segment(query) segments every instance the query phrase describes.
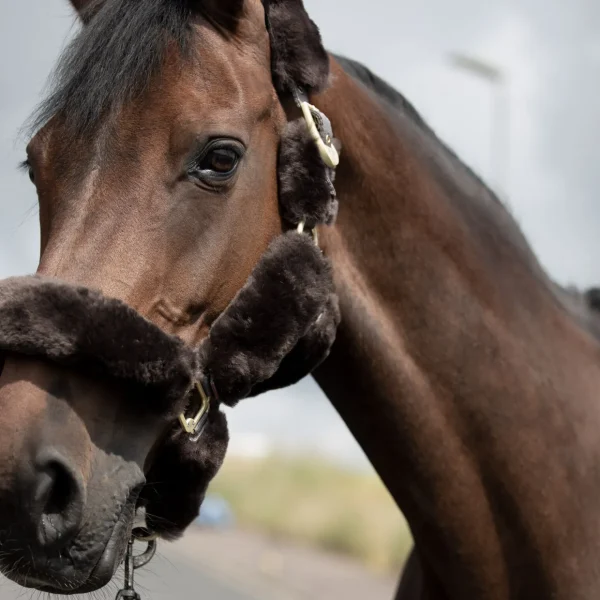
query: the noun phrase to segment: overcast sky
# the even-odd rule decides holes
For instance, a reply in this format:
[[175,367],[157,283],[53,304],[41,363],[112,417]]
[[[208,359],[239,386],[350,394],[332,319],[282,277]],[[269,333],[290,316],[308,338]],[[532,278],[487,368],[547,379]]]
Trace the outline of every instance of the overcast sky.
[[[492,184],[496,182],[490,154],[492,123],[492,92],[489,84],[449,64],[448,53],[458,51],[492,62],[506,74],[510,104],[510,155],[506,188],[511,208],[545,267],[561,283],[584,286],[600,283],[600,210],[597,198],[600,188],[599,142],[600,136],[600,2],[596,0],[486,0],[305,0],[306,7],[321,29],[328,49],[361,60],[403,92],[458,155]],[[38,260],[38,229],[35,193],[26,176],[16,171],[16,164],[24,158],[24,141],[18,138],[18,130],[38,100],[48,75],[65,41],[76,29],[67,0],[0,0],[0,277],[34,271]],[[267,433],[272,439],[309,445],[344,458],[361,457],[358,449],[312,380],[306,380],[293,389],[243,403],[230,417],[235,441],[244,433]]]

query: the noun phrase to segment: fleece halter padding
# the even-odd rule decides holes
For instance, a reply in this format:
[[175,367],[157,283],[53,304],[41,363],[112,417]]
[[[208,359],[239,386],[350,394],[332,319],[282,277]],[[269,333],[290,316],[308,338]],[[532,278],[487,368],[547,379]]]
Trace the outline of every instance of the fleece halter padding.
[[[308,228],[313,228],[320,224],[331,225],[335,222],[338,210],[338,203],[334,186],[335,171],[326,167],[312,138],[309,133],[304,119],[298,119],[288,123],[282,137],[279,155],[278,175],[279,183],[279,205],[282,218],[291,225],[296,225],[303,221]],[[340,149],[338,142],[333,140],[335,146]]]
[[129,387],[128,392],[143,395],[144,409],[176,415],[190,389],[190,380],[195,370],[196,356],[178,339],[166,334],[156,326],[144,319],[134,310],[118,300],[107,298],[96,291],[37,276],[11,278],[0,282],[0,351],[40,358],[68,367],[93,377],[109,378]]
[[[220,401],[230,405],[248,396],[256,385],[268,381],[278,370],[283,360],[301,341],[304,348],[316,352],[318,356],[302,356],[297,359],[310,363],[321,362],[325,357],[333,340],[330,335],[330,324],[337,326],[339,318],[335,301],[330,265],[308,236],[290,232],[275,238],[245,285],[228,308],[215,322],[200,349],[200,363],[205,366],[205,373],[210,376]],[[321,343],[324,331],[326,343],[326,348]]]
[[[225,417],[218,409],[219,401],[231,405],[250,394],[269,387],[269,379],[276,374],[275,382],[285,386],[305,375],[326,357],[333,342],[339,318],[330,265],[309,236],[290,231],[273,241],[252,273],[246,284],[214,324],[209,335],[196,350],[188,347],[179,339],[167,334],[119,300],[106,298],[98,292],[35,276],[8,279],[0,283],[0,353],[14,353],[43,359],[75,369],[91,376],[114,380],[123,386],[130,401],[137,404],[140,410],[157,412],[174,422],[157,452],[157,459],[147,476],[148,486],[143,495],[152,529],[166,537],[175,537],[181,534],[197,514],[208,484],[223,462],[228,439]],[[208,377],[217,394],[201,439],[195,444],[176,422],[176,416],[186,408],[194,382]]]
[[[297,357],[312,365],[324,360],[332,340],[330,332],[339,320],[330,265],[309,237],[290,231],[273,241],[253,271],[246,284],[213,325],[208,336],[197,349],[189,348],[179,339],[164,332],[121,301],[105,297],[99,292],[36,276],[11,278],[0,283],[0,351],[41,358],[75,369],[92,376],[107,378],[143,389],[146,400],[141,408],[176,414],[196,381],[209,377],[220,402],[232,405],[250,394],[256,385],[262,384],[276,373],[284,358],[297,347],[318,348],[318,356]],[[326,349],[322,340],[328,340]]]

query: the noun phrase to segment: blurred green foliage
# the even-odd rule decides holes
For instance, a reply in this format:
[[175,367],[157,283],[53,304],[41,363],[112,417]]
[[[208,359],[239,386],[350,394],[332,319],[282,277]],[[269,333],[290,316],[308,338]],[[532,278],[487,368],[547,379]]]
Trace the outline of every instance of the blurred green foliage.
[[412,546],[412,540],[405,521],[383,484],[375,474],[344,469],[322,459],[274,455],[264,459],[245,459],[230,456],[211,486],[211,491],[222,495],[232,506],[239,524],[278,537],[283,537],[357,558],[372,570],[397,573]]

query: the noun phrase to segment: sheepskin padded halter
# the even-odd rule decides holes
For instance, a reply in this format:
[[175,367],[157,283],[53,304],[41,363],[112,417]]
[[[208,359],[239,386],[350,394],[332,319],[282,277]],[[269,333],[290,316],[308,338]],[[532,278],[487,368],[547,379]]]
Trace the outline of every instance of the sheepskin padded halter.
[[[103,296],[100,292],[37,276],[9,278],[0,284],[0,351],[42,358],[75,369],[92,376],[110,378],[132,387],[138,386],[143,389],[145,399],[142,408],[169,414],[178,414],[195,381],[209,377],[219,401],[231,406],[251,394],[258,384],[264,392],[270,379],[282,368],[278,379],[282,385],[288,385],[309,372],[325,358],[334,339],[339,313],[329,264],[309,236],[288,232],[278,237],[271,243],[244,286],[212,326],[208,336],[196,350],[187,346],[178,338],[168,335],[121,301]],[[294,365],[283,360],[295,352],[298,362]]]
[[[225,416],[218,408],[221,403],[232,406],[245,397],[293,384],[314,370],[329,354],[341,318],[330,265],[310,235],[295,232],[299,222],[309,231],[320,224],[331,225],[337,214],[338,205],[333,185],[334,171],[324,164],[302,118],[288,123],[281,137],[278,169],[280,214],[290,230],[273,240],[239,293],[212,326],[206,339],[196,348],[187,347],[180,339],[170,336],[122,302],[103,296],[100,292],[36,276],[13,278],[0,282],[0,370],[3,354],[12,353],[30,356],[57,363],[95,377],[114,380],[124,387],[131,402],[139,403],[140,410],[152,411],[173,422],[162,440],[140,499],[146,506],[148,527],[163,537],[176,539],[196,517],[209,483],[223,463],[229,437]],[[301,0],[271,0],[264,5],[271,38],[273,82],[281,97],[300,87],[307,92],[325,88],[330,66],[317,29],[306,13]],[[196,381],[209,381],[213,396],[205,428],[196,444],[175,419],[187,408]]]
[[[231,406],[246,396],[293,383],[307,374],[325,359],[334,340],[339,314],[330,265],[310,237],[292,231],[280,236],[273,241],[255,268],[246,284],[215,323],[199,348],[189,348],[179,339],[165,333],[121,301],[104,297],[99,292],[36,276],[7,279],[0,284],[0,353],[13,353],[35,357],[63,365],[94,377],[114,380],[125,387],[129,401],[139,404],[139,409],[159,414],[173,423],[161,444],[141,498],[147,507],[149,528],[167,538],[179,537],[197,515],[209,483],[220,467],[225,455],[228,439],[225,416],[219,409],[220,401]],[[195,381],[209,378],[217,396],[212,403],[207,423],[200,440],[194,444],[175,418],[186,409]]]

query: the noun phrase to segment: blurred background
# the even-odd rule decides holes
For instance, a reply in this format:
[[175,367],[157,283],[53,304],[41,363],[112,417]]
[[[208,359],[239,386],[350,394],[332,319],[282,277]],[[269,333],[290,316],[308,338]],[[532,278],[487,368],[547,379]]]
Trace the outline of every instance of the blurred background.
[[[600,136],[600,4],[595,0],[511,0],[369,0],[304,0],[310,14],[319,25],[328,49],[362,61],[407,96],[438,134],[501,195],[515,215],[545,267],[560,284],[584,286],[600,283],[600,218],[597,198],[600,188],[597,141]],[[311,378],[292,388],[247,401],[230,413],[232,444],[227,462],[214,484],[198,524],[183,541],[165,550],[143,579],[144,595],[151,598],[187,598],[191,594],[221,600],[328,598],[334,593],[349,600],[389,598],[410,543],[407,527],[359,447]],[[26,143],[18,131],[42,95],[46,80],[64,44],[78,29],[67,0],[0,0],[0,277],[31,272],[36,268],[39,247],[36,198],[28,177],[17,170]],[[16,598],[21,593],[5,581],[0,587],[0,598]]]

